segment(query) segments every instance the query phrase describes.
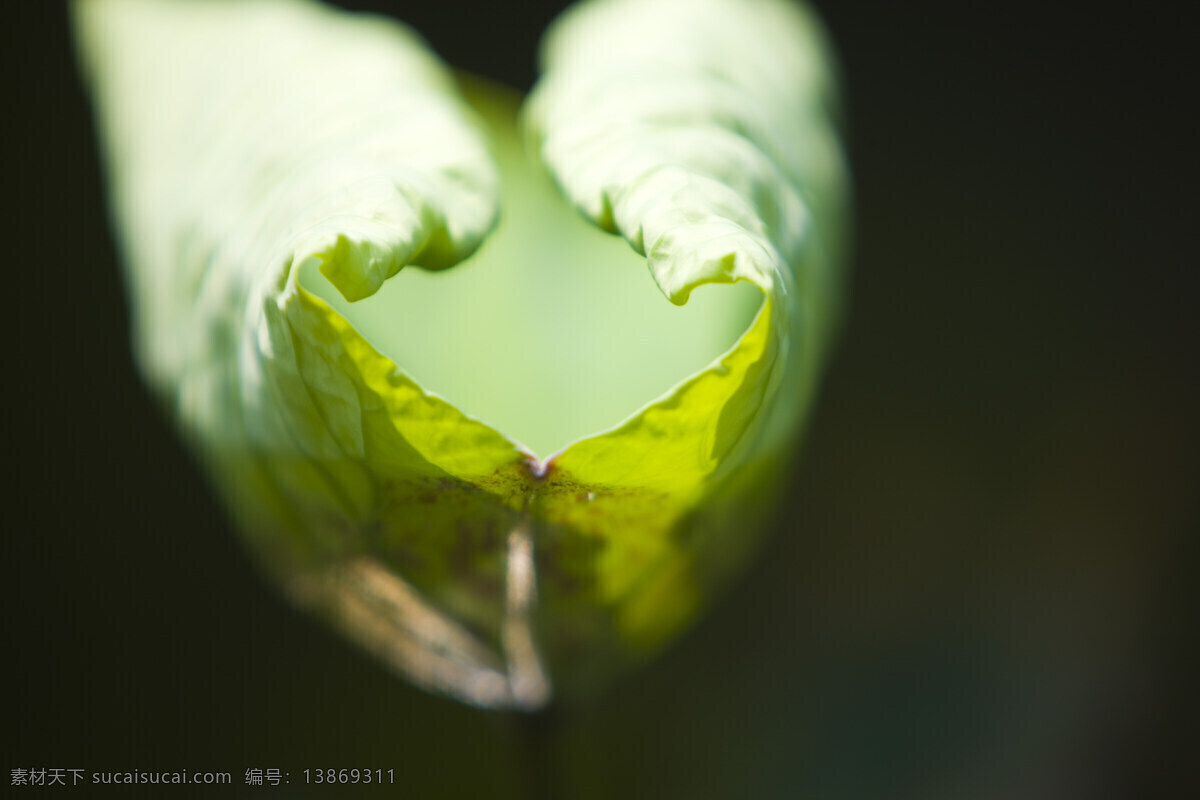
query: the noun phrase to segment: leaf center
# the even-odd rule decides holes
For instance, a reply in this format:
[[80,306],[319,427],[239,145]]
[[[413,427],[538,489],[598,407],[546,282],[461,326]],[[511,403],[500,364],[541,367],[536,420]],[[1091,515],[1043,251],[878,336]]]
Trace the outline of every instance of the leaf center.
[[685,307],[673,306],[655,286],[643,258],[619,237],[601,231],[568,205],[541,166],[528,157],[517,132],[515,97],[488,86],[467,96],[484,120],[502,181],[501,220],[477,252],[455,267],[437,272],[406,268],[388,280],[374,296],[349,304],[311,264],[301,276],[301,283],[340,312],[369,341],[421,385],[544,457],[579,439],[610,428],[706,366],[735,343],[750,324],[763,296],[749,283],[700,288]]

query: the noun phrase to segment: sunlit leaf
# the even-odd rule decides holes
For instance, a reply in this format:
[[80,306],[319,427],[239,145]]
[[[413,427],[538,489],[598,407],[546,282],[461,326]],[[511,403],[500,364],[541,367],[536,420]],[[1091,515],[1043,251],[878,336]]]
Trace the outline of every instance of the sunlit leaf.
[[203,459],[261,560],[298,603],[313,608],[419,684],[483,706],[530,708],[601,683],[665,644],[707,604],[753,546],[811,400],[836,316],[844,204],[842,162],[829,114],[832,91],[820,30],[804,9],[777,0],[593,0],[567,12],[545,36],[542,79],[528,99],[479,78],[453,76],[401,23],[296,1],[179,3],[156,0],[78,2],[75,24],[84,71],[94,96],[131,300],[139,364]]

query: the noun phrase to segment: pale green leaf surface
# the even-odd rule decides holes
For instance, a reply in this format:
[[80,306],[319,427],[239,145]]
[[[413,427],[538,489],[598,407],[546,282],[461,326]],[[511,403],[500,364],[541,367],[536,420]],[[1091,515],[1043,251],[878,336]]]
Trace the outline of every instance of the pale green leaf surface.
[[788,3],[593,0],[568,13],[546,36],[543,77],[524,109],[528,149],[520,145],[515,94],[478,80],[459,86],[413,34],[395,22],[334,12],[310,2],[204,3],[100,0],[76,4],[76,32],[108,159],[114,216],[126,262],[140,363],[212,470],[257,551],[297,601],[331,616],[343,630],[420,684],[481,705],[536,708],[553,694],[596,684],[666,641],[695,615],[746,554],[813,391],[834,318],[844,196],[840,157],[826,108],[832,92],[819,32],[807,14]]

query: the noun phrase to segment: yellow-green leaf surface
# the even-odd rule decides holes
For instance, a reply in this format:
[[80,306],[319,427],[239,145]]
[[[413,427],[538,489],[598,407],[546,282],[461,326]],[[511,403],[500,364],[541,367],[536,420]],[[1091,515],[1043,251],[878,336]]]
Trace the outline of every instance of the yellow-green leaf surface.
[[178,3],[155,0],[86,0],[75,5],[80,59],[95,102],[133,310],[138,362],[210,469],[256,552],[297,602],[314,609],[417,683],[482,706],[529,708],[598,685],[663,645],[699,612],[748,553],[808,407],[836,313],[843,205],[842,165],[828,110],[831,92],[820,31],[801,7],[775,1],[592,0],[568,11],[545,35],[542,78],[528,99],[481,79],[453,75],[401,23],[296,1]]

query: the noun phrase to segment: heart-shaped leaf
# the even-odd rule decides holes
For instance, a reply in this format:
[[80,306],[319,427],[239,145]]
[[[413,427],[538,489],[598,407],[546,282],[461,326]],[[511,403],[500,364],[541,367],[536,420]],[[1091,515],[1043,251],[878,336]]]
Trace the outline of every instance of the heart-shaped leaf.
[[831,92],[820,32],[806,12],[782,0],[592,0],[566,13],[546,35],[543,78],[528,101],[480,79],[453,79],[410,31],[390,20],[339,13],[308,2],[209,3],[117,0],[78,3],[76,29],[108,159],[113,208],[126,262],[140,367],[169,404],[265,564],[299,603],[317,610],[419,684],[479,705],[529,709],[598,684],[663,645],[698,613],[749,552],[812,395],[834,321],[845,198],[840,155],[827,110]]

